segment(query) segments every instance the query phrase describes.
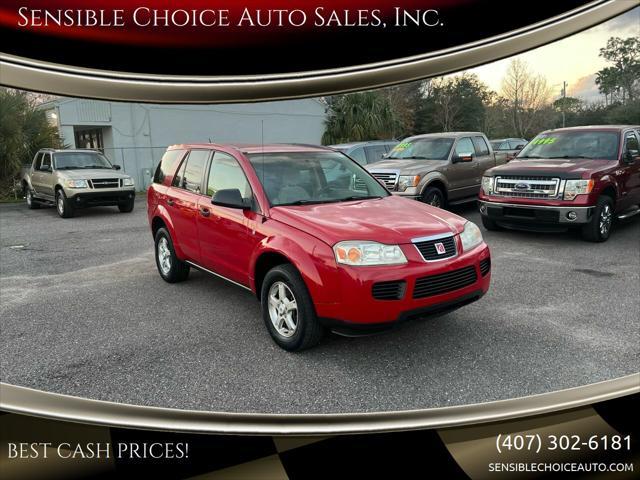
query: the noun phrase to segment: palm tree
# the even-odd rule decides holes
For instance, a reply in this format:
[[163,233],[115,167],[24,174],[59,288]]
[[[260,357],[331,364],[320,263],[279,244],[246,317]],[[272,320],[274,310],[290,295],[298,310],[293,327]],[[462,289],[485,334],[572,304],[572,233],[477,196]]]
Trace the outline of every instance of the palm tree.
[[389,98],[376,91],[370,91],[342,95],[334,98],[330,103],[326,125],[326,129],[322,138],[323,144],[333,144],[351,141],[358,141],[393,138],[400,131],[400,122],[390,103]]

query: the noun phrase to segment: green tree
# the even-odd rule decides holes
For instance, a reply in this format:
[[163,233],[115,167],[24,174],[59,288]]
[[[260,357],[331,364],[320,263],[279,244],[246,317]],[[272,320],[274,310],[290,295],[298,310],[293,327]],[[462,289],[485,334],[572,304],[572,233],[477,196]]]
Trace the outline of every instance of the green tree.
[[416,115],[416,128],[421,133],[445,131],[481,130],[485,123],[486,109],[485,104],[491,99],[491,93],[486,85],[474,74],[464,74],[456,76],[440,78],[431,81]]
[[342,95],[330,98],[325,131],[322,138],[322,144],[333,144],[352,141],[359,141],[394,138],[400,132],[402,125],[395,112],[388,97],[380,91],[369,91]]
[[[636,97],[636,91],[638,83],[640,79],[640,37],[629,37],[625,39],[618,37],[612,37],[608,39],[606,46],[600,49],[600,56],[613,64],[611,70],[600,76],[601,82],[597,85],[601,86],[603,78],[606,79],[605,85],[609,87],[611,83],[620,88],[622,95],[622,103],[628,101],[633,102]],[[607,68],[597,73],[600,74]]]
[[29,162],[33,157],[38,149],[46,147],[56,148],[61,146],[61,141],[56,127],[48,121],[45,112],[37,108],[35,102],[28,93],[15,90],[2,88],[0,92],[0,179],[4,182],[14,176],[19,170],[22,164]]

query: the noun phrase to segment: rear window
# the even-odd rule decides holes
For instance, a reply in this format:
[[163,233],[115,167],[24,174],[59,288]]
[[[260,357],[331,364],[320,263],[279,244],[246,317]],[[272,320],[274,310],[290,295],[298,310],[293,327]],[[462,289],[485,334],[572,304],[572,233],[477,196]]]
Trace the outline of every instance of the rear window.
[[155,172],[153,181],[156,183],[163,183],[166,177],[171,174],[174,170],[178,161],[184,156],[185,150],[170,150],[166,151],[158,165]]
[[473,142],[475,147],[475,151],[477,155],[483,156],[489,154],[489,149],[487,144],[483,137],[479,136],[475,136],[474,138],[473,136]]

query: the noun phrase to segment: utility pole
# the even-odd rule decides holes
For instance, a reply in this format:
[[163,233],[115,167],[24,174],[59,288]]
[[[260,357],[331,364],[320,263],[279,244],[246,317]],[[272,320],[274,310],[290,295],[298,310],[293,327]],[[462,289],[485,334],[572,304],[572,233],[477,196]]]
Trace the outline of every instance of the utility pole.
[[565,125],[565,118],[566,98],[566,89],[568,85],[566,81],[563,81],[562,96],[563,100],[562,105],[562,126],[564,129]]

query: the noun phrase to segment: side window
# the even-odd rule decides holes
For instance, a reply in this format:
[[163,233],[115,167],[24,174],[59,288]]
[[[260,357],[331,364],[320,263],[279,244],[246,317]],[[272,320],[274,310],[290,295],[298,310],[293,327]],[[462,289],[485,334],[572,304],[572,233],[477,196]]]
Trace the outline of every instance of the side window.
[[51,155],[48,153],[44,153],[43,156],[40,169],[42,170],[48,167],[50,170],[51,166]]
[[208,176],[206,194],[211,197],[219,190],[228,189],[238,189],[244,199],[248,204],[253,201],[253,195],[250,185],[242,168],[236,159],[231,155],[221,152],[215,152],[210,168]]
[[631,152],[637,154],[640,149],[638,140],[634,132],[628,132],[625,136],[625,152]]
[[201,186],[205,165],[209,156],[210,150],[191,150],[180,167],[179,171],[174,178],[173,185],[199,194],[201,190]]
[[468,136],[463,138],[459,139],[456,145],[455,150],[455,154],[458,156],[468,156],[474,153],[474,146],[472,140]]
[[386,152],[384,145],[375,145],[366,147],[365,148],[367,163],[373,163],[381,160],[383,156]]
[[184,156],[185,150],[168,150],[163,156],[156,169],[153,180],[154,183],[163,183],[166,176],[173,172],[177,162]]
[[44,154],[42,153],[38,153],[36,156],[34,164],[34,170],[40,170],[42,162],[42,159]]
[[367,161],[363,147],[358,147],[350,153],[348,155],[354,160],[361,165],[366,165]]
[[488,155],[489,153],[489,149],[487,144],[483,137],[479,136],[474,136],[473,139],[473,143],[475,147],[475,151],[477,155],[482,156]]

